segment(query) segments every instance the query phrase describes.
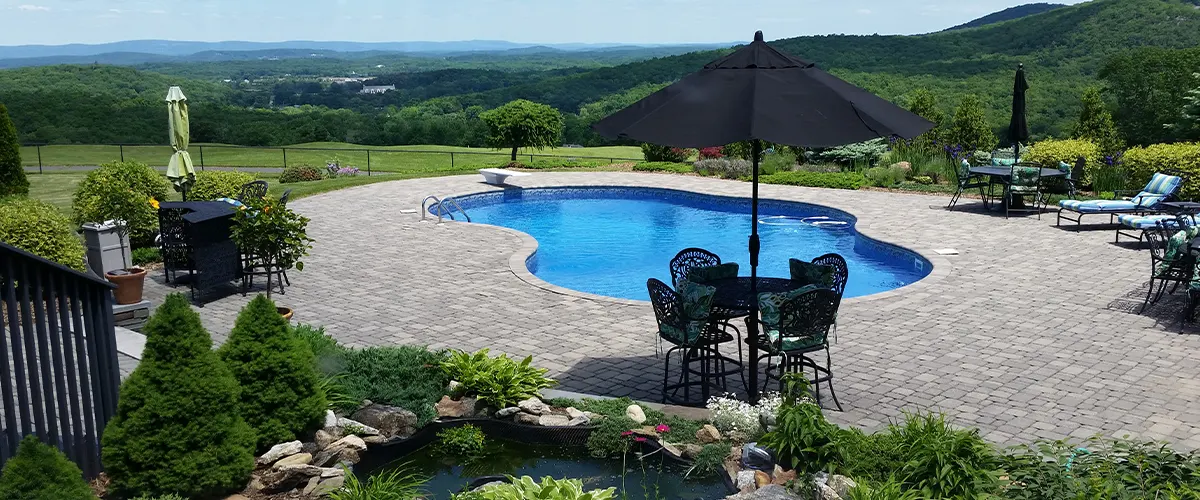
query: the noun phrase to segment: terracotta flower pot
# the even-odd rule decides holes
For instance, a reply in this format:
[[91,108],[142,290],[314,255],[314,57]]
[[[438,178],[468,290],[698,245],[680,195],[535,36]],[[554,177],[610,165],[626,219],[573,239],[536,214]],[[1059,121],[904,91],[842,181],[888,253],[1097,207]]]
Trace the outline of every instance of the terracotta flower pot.
[[294,313],[292,309],[287,307],[277,306],[277,310],[280,315],[286,320],[290,321]]
[[114,293],[114,297],[118,305],[134,304],[142,301],[144,282],[147,272],[145,269],[138,267],[131,268],[119,271],[110,271],[106,273],[106,278],[117,287]]

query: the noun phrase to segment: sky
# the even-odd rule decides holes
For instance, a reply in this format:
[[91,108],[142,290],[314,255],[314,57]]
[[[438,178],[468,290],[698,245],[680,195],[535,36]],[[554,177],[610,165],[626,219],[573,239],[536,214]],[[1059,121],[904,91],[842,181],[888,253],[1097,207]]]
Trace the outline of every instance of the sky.
[[[185,0],[0,0],[0,45],[95,43],[140,39],[207,41],[245,40],[250,41],[325,40],[369,42],[406,41],[503,40],[532,43],[693,43],[749,41],[755,30],[763,30],[768,40],[815,34],[912,34],[936,31],[1031,0]],[[1082,0],[1048,0],[1076,4]]]

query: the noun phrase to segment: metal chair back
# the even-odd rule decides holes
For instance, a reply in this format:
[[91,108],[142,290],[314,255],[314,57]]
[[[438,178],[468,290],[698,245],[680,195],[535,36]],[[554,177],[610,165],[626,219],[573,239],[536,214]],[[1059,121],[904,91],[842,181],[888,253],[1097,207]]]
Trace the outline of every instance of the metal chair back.
[[256,180],[243,185],[241,188],[238,200],[244,202],[251,199],[258,198],[262,198],[266,196],[268,189],[268,185],[266,181]]
[[835,322],[840,296],[831,289],[818,288],[795,297],[780,305],[779,337],[776,341],[776,348],[785,351],[785,341],[805,347],[824,346],[828,341],[828,335]]
[[811,261],[812,264],[829,266],[834,268],[834,275],[833,273],[834,282],[831,288],[839,298],[842,297],[848,280],[848,266],[846,260],[840,255],[836,253],[829,253],[816,258]]
[[172,271],[183,269],[191,268],[192,251],[186,237],[186,222],[182,217],[190,211],[182,208],[160,208],[158,212],[159,220],[159,244],[160,254],[166,269]]
[[292,189],[287,189],[282,195],[279,200],[279,204],[282,205],[286,205],[289,200],[290,194],[292,191]]
[[672,279],[672,285],[676,287],[682,282],[687,279],[689,271],[695,268],[713,266],[721,264],[721,260],[719,256],[709,251],[699,248],[688,248],[679,252],[675,257],[671,259],[669,266]]
[[682,331],[686,329],[686,321],[681,308],[680,297],[672,287],[655,278],[651,278],[646,282],[657,323],[660,325],[660,332],[663,325]]

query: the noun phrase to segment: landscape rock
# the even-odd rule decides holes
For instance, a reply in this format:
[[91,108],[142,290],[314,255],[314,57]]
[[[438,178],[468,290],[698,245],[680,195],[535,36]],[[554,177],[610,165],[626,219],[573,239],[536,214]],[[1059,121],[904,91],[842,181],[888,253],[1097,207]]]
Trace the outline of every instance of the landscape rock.
[[527,425],[539,425],[540,420],[539,416],[526,413],[522,412],[515,415],[514,420],[515,423]]
[[369,446],[374,446],[388,443],[393,439],[382,435],[381,435],[379,436],[368,436],[363,438],[363,441]]
[[682,457],[683,451],[676,445],[665,442],[660,442],[660,444],[666,452],[678,457]]
[[325,478],[339,476],[344,476],[346,472],[346,469],[339,467],[333,467],[329,468],[323,468],[321,472],[320,477]]
[[496,412],[495,417],[498,418],[507,418],[517,414],[522,410],[518,407],[507,407],[509,408],[504,408]]
[[756,488],[761,488],[768,485],[772,484],[772,478],[766,472],[760,471],[754,471],[754,480]]
[[336,428],[340,430],[339,435],[353,434],[362,436],[375,435],[379,435],[382,433],[373,427],[352,419],[341,417],[337,419],[337,424]]
[[301,449],[301,453],[307,453],[311,455],[317,453],[320,449],[316,443],[312,442],[304,442]]
[[443,396],[442,399],[435,404],[435,408],[439,418],[460,418],[475,415],[476,398],[465,397],[457,401],[452,399],[448,396]]
[[768,485],[753,491],[740,493],[726,497],[726,500],[795,500],[801,498],[789,492],[785,487],[777,485]]
[[603,419],[605,417],[597,413],[591,412],[586,410],[583,414],[588,417],[590,421],[595,422]]
[[584,412],[581,411],[573,407],[568,407],[563,410],[566,412],[567,416],[573,419],[577,418],[581,416],[584,416]]
[[316,488],[319,484],[321,480],[320,476],[315,476],[310,478],[307,483],[302,492],[305,495],[310,495]]
[[793,470],[789,471],[785,471],[777,464],[772,475],[773,477],[772,484],[784,485],[788,482],[796,479],[797,473]]
[[712,444],[720,441],[722,437],[719,431],[711,424],[705,424],[701,429],[697,430],[695,437],[702,444]]
[[320,475],[321,471],[319,467],[308,465],[291,465],[276,469],[264,475],[262,479],[263,487],[260,492],[264,493],[271,494],[289,491],[307,482],[312,477]]
[[319,496],[327,494],[340,489],[344,484],[345,478],[342,476],[330,477],[332,478],[323,479],[320,483],[310,494],[314,496]]
[[740,490],[744,490],[748,488],[755,488],[755,471],[751,470],[742,470],[737,473],[735,484],[736,488]]
[[534,397],[522,401],[518,403],[518,407],[524,412],[535,415],[543,415],[551,413],[551,410],[549,406],[538,398]]
[[857,486],[857,483],[848,477],[834,474],[828,481],[828,485],[841,497],[846,497],[849,495],[849,491]]
[[840,500],[843,498],[832,488],[826,484],[818,484],[818,493],[817,495],[820,500]]
[[418,418],[414,413],[403,408],[379,404],[372,404],[359,410],[352,415],[352,419],[361,423],[365,426],[376,429],[378,434],[388,437],[397,437],[406,438],[411,436],[416,430]]
[[300,453],[303,447],[302,443],[299,440],[278,444],[269,449],[269,450],[257,459],[260,464],[272,464],[282,458]]
[[459,382],[452,379],[448,384],[447,389],[449,393],[454,393],[463,385]]
[[225,498],[225,500],[249,500],[248,498],[243,495],[239,494],[235,494]]
[[339,436],[335,435],[323,429],[315,431],[314,440],[318,449],[322,450],[326,448],[331,444],[341,438]]
[[249,491],[256,493],[262,490],[264,486],[260,478],[253,475],[247,487]]
[[346,448],[343,446],[335,444],[331,444],[331,445],[314,456],[314,457],[310,464],[319,467],[328,467],[335,463],[339,456]]
[[539,419],[538,425],[547,427],[558,426],[565,426],[569,425],[570,420],[568,417],[560,415],[541,415]]
[[585,426],[590,424],[591,420],[586,415],[580,414],[579,416],[571,418],[567,425],[570,426]]
[[650,438],[657,438],[658,434],[656,430],[652,427],[648,426],[630,430],[635,435],[642,436]]
[[327,410],[325,416],[323,428],[327,429],[334,428],[338,427],[338,418],[336,414],[331,410]]
[[684,444],[682,451],[682,457],[689,460],[694,460],[703,450],[703,446],[695,444]]
[[313,458],[311,454],[302,452],[297,454],[282,458],[274,463],[273,468],[276,469],[280,469],[287,466],[294,465],[308,465]]
[[350,448],[344,448],[338,456],[339,462],[351,464],[357,464],[361,459],[357,449]]
[[646,422],[647,418],[642,408],[636,404],[631,404],[626,409],[625,415],[637,424],[642,424]]

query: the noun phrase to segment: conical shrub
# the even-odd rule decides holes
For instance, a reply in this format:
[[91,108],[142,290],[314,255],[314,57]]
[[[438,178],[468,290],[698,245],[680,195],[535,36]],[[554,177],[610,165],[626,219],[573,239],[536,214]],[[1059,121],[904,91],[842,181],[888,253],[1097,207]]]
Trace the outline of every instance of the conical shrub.
[[116,414],[105,430],[102,442],[102,461],[111,480],[110,489],[117,497],[176,494],[191,499],[215,498],[244,488],[254,465],[254,434],[238,412],[239,387],[235,378],[212,350],[212,340],[183,294],[170,294],[145,325],[146,342],[141,363],[122,385]]
[[274,303],[263,295],[258,295],[240,312],[229,339],[218,351],[221,358],[229,367],[241,386],[240,407],[242,416],[256,432],[258,449],[264,450],[278,443],[305,438],[307,433],[320,426],[327,405],[325,396],[318,388],[318,376],[312,351],[290,329],[287,320],[280,316]]
[[96,500],[95,496],[83,478],[81,470],[62,453],[56,449],[39,441],[35,436],[25,436],[16,453],[5,465],[0,475],[0,499],[9,500]]

